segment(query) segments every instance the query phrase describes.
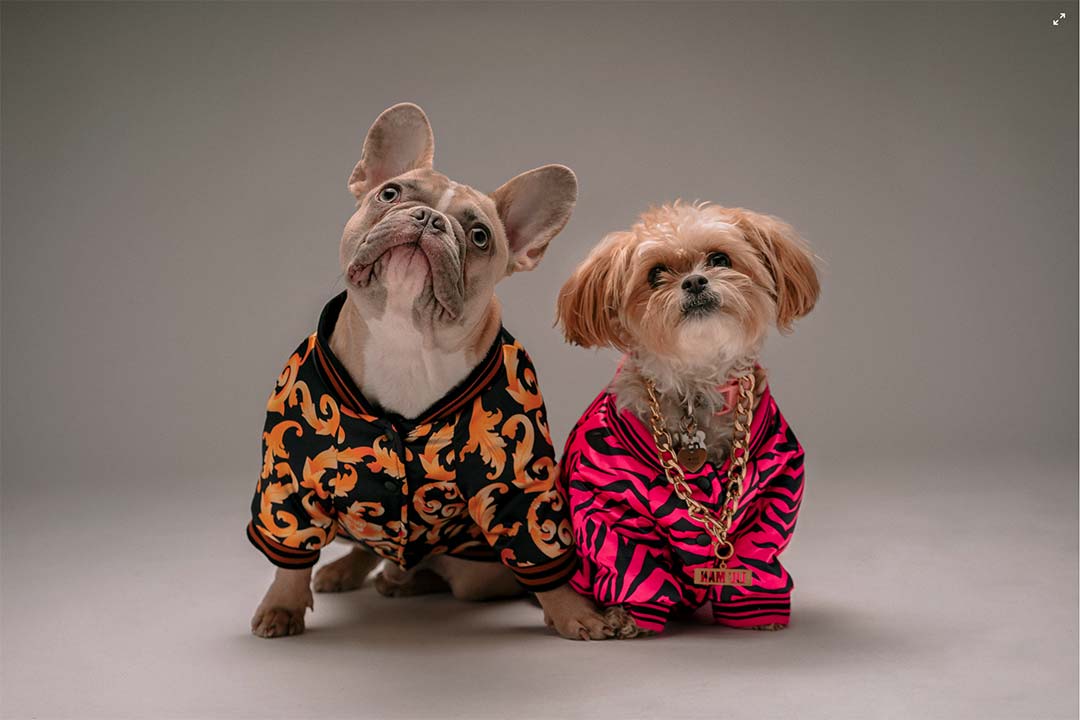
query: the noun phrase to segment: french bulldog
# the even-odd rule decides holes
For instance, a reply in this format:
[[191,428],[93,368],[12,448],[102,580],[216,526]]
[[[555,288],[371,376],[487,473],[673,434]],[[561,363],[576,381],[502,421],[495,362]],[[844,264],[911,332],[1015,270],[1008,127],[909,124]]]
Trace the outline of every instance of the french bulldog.
[[263,474],[253,504],[248,539],[279,567],[250,624],[255,636],[274,637],[303,632],[306,609],[313,607],[311,573],[321,547],[337,537],[356,543],[348,554],[320,568],[314,579],[315,592],[353,591],[385,559],[374,585],[383,595],[398,596],[446,590],[468,601],[513,596],[534,589],[548,627],[570,639],[603,639],[614,634],[591,602],[566,585],[576,563],[565,500],[561,494],[542,401],[527,354],[503,327],[495,286],[509,275],[533,269],[568,221],[576,200],[577,178],[566,166],[548,165],[520,174],[488,195],[433,170],[434,139],[428,118],[418,106],[403,102],[384,111],[371,126],[347,186],[359,202],[342,235],[339,260],[347,290],[324,308],[318,331],[302,343],[283,372],[268,405]]

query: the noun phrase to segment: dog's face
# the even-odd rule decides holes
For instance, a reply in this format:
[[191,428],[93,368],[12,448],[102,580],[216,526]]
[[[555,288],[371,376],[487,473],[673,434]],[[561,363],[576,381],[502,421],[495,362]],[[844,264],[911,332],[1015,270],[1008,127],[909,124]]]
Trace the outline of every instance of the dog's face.
[[358,209],[345,226],[340,248],[340,260],[350,297],[370,319],[392,318],[440,341],[466,334],[482,321],[493,300],[495,283],[514,272],[530,270],[539,262],[550,241],[567,222],[576,199],[576,177],[568,168],[552,164],[518,175],[489,196],[432,170],[434,140],[429,122],[420,107],[403,103],[384,111],[369,130],[361,158],[348,183],[358,202]]
[[819,287],[811,253],[789,226],[775,218],[741,209],[677,203],[650,210],[628,231],[612,233],[596,247],[559,293],[558,316],[568,340],[586,347],[612,346],[627,352],[642,352],[668,361],[696,367],[710,367],[757,354],[770,324],[787,331],[794,320],[810,311],[817,299]]

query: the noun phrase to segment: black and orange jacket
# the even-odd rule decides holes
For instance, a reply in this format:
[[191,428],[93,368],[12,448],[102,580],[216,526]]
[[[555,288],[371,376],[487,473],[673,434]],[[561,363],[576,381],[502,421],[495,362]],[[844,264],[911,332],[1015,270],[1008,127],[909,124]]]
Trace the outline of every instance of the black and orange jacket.
[[269,400],[263,436],[263,462],[247,532],[249,539],[273,564],[290,569],[314,566],[322,548],[338,535],[364,544],[378,555],[406,569],[437,552],[475,560],[498,560],[508,566],[527,590],[546,591],[566,582],[577,566],[569,515],[561,490],[545,410],[533,367],[524,348],[503,328],[488,353],[467,378],[414,421],[380,411],[367,401],[330,349],[329,338],[346,297],[342,292],[324,307],[317,330],[290,357]]

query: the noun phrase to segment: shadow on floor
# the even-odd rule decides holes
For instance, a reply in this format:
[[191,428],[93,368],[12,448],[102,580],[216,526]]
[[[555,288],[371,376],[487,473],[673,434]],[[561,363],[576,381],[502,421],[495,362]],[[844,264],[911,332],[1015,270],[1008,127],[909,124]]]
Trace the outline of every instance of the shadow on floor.
[[[578,645],[560,638],[543,626],[541,610],[526,600],[466,603],[441,594],[412,598],[384,598],[367,587],[359,592],[316,596],[317,611],[309,614],[307,631],[296,637],[252,641],[323,649],[335,648],[345,652],[351,647],[362,646],[365,652],[423,647],[432,652],[467,649],[518,641]],[[833,668],[863,663],[872,658],[877,662],[911,663],[912,659],[932,651],[915,639],[929,631],[924,627],[917,634],[881,618],[838,605],[804,603],[796,606],[791,627],[778,632],[762,632],[729,628],[698,621],[673,622],[661,636],[627,641],[594,642],[589,645],[648,655],[653,650],[666,654],[678,649],[691,655],[737,651],[741,671],[770,671],[783,666]]]

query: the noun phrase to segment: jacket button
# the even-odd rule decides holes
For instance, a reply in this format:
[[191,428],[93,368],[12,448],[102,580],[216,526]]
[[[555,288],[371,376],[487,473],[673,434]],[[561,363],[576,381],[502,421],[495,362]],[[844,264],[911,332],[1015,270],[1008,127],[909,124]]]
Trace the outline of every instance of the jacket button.
[[389,481],[384,482],[384,486],[386,490],[390,491],[394,491],[398,490],[397,484],[395,482],[387,480]]

